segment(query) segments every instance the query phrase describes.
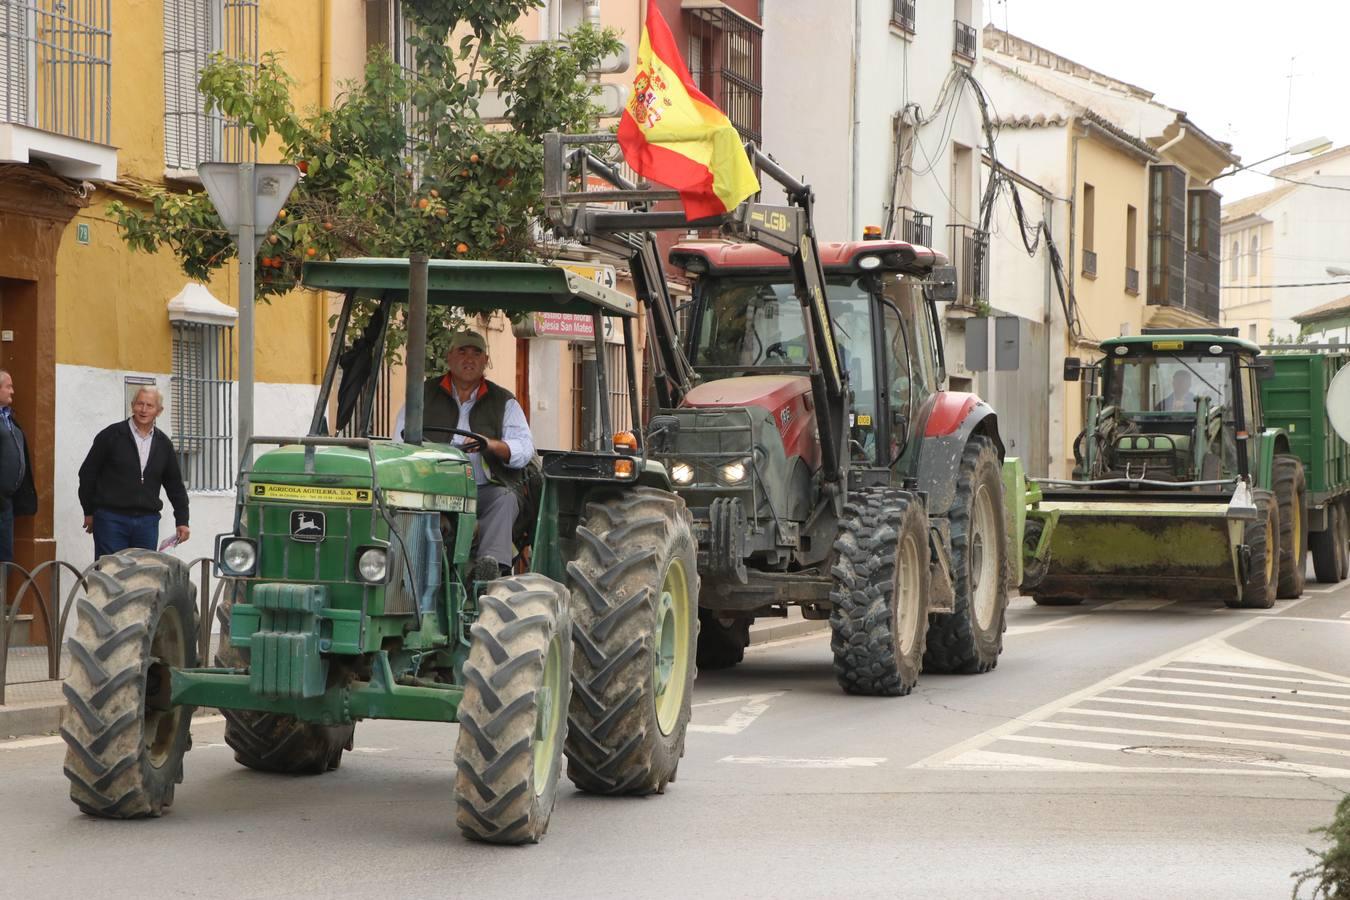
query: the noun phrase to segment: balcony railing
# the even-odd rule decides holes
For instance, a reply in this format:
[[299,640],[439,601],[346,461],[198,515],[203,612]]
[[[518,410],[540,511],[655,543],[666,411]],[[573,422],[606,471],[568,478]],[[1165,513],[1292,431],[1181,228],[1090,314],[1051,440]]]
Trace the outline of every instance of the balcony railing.
[[762,136],[762,103],[763,85],[762,30],[759,25],[722,6],[685,9],[685,21],[689,36],[688,61],[691,75],[696,85],[709,97],[716,101],[744,140],[759,143]]
[[1085,276],[1095,278],[1097,274],[1097,255],[1094,250],[1084,249],[1083,254],[1082,271]]
[[111,0],[0,0],[0,122],[28,127],[92,143],[109,144],[110,120],[110,42]]
[[915,0],[893,0],[891,19],[892,24],[904,31],[911,34],[915,33]]
[[1126,292],[1136,296],[1139,294],[1139,270],[1135,268],[1125,267],[1125,288]]
[[948,225],[950,256],[957,273],[957,305],[972,306],[988,300],[989,241],[987,232],[967,225]]
[[976,60],[977,33],[975,28],[958,20],[954,22],[955,37],[954,42],[954,53],[959,56],[972,61]]
[[899,207],[901,239],[909,243],[932,248],[932,232],[931,215],[919,211],[908,207]]

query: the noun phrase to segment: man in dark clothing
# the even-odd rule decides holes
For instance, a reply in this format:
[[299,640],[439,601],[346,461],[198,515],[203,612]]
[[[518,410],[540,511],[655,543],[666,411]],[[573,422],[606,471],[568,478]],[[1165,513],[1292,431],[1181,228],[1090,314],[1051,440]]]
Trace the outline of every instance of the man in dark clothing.
[[159,390],[147,386],[134,396],[131,419],[115,422],[98,434],[79,472],[79,499],[85,515],[85,531],[93,533],[96,558],[130,548],[156,549],[162,502],[160,498],[161,487],[168,496],[174,511],[177,543],[185,542],[190,536],[188,498],[172,442],[154,423],[163,408]]
[[13,562],[14,516],[30,516],[36,514],[37,502],[30,461],[31,457],[25,435],[13,417],[11,406],[14,394],[13,377],[6,371],[0,369],[0,562]]

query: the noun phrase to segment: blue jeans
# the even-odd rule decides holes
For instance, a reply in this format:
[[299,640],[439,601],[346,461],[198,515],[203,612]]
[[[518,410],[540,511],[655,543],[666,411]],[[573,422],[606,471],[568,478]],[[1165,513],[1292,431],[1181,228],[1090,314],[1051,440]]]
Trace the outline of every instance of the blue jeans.
[[0,540],[0,562],[13,562],[14,524],[13,506],[6,500],[0,498]]
[[156,549],[160,516],[156,514],[131,515],[96,509],[93,518],[93,534],[96,558],[130,548]]

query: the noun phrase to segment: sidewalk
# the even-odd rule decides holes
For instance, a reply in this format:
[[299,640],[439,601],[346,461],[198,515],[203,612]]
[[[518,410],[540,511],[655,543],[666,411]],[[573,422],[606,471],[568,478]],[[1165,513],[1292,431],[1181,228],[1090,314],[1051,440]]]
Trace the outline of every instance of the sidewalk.
[[[55,732],[59,729],[61,711],[64,706],[61,681],[46,680],[47,662],[45,647],[19,647],[10,649],[7,673],[6,703],[0,706],[0,740]],[[802,635],[825,629],[828,622],[806,620],[801,617],[800,610],[792,607],[787,618],[758,619],[750,628],[750,642],[755,645]],[[62,675],[69,671],[69,653],[63,649],[61,668]]]

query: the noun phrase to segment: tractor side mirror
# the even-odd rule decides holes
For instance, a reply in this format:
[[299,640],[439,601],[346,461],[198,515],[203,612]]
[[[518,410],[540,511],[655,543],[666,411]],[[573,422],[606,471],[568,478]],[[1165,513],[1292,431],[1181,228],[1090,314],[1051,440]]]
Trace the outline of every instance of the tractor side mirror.
[[1255,370],[1255,374],[1258,381],[1268,381],[1274,379],[1276,375],[1273,359],[1267,358],[1259,358],[1254,361],[1253,366]]
[[1081,359],[1074,357],[1066,357],[1063,366],[1063,380],[1067,382],[1076,382],[1080,381],[1083,367]]
[[957,299],[957,285],[956,268],[952,266],[940,266],[933,269],[928,280],[928,296],[930,300],[938,302],[951,302]]

